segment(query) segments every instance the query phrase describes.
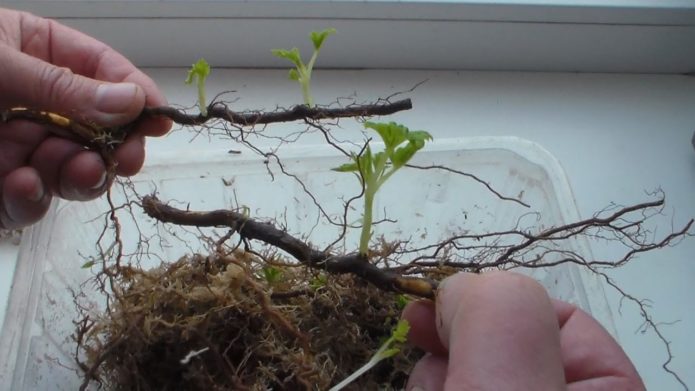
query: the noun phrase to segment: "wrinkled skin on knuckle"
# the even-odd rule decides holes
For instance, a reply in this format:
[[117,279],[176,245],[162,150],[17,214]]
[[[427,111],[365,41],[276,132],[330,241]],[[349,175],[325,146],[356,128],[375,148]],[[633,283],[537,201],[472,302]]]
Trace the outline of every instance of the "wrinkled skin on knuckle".
[[77,79],[73,77],[74,75],[72,71],[69,68],[48,66],[42,68],[39,72],[38,78],[40,82],[36,84],[38,88],[33,92],[32,96],[35,101],[43,101],[42,97],[48,97],[49,101],[54,102],[60,101],[65,99],[71,90],[75,88],[74,84]]
[[23,16],[23,12],[18,12],[10,10],[4,9],[0,9],[0,42],[10,45],[16,41],[19,29],[19,24]]

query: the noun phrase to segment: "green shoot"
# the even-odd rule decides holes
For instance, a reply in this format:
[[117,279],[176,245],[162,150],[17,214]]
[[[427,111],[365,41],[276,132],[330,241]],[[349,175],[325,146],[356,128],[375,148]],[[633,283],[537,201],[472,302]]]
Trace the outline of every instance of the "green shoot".
[[338,384],[331,388],[329,391],[338,391],[344,388],[356,379],[378,364],[382,360],[392,357],[400,352],[400,346],[406,342],[408,333],[410,329],[409,323],[405,320],[401,319],[394,328],[391,335],[370,359],[368,362]]
[[207,114],[207,110],[205,88],[205,81],[210,73],[210,66],[203,57],[194,64],[192,66],[188,73],[185,83],[188,84],[192,84],[194,79],[196,80],[198,95],[198,104],[201,115],[206,116]]
[[279,270],[281,269],[275,267],[269,266],[270,267],[265,267],[262,269],[263,273],[265,279],[269,285],[273,285],[274,283],[279,281],[282,277],[282,270]]
[[80,267],[83,269],[87,269],[93,267],[96,263],[96,261],[95,260],[91,260],[86,262]]
[[374,154],[368,145],[360,155],[352,155],[352,162],[342,165],[332,170],[342,172],[357,172],[364,187],[364,211],[362,219],[362,228],[359,249],[360,254],[366,257],[372,234],[373,212],[373,206],[376,193],[385,182],[411,159],[417,151],[424,147],[425,142],[432,139],[431,135],[424,131],[410,131],[407,127],[393,122],[387,123],[381,123],[365,122],[364,127],[377,131],[384,143],[384,150]]
[[327,278],[325,274],[319,274],[319,275],[313,278],[310,283],[310,287],[314,290],[317,290],[325,286],[327,282]]
[[300,82],[304,102],[307,106],[312,107],[314,106],[313,98],[310,89],[311,74],[319,52],[326,38],[330,35],[336,33],[336,29],[330,28],[319,32],[311,32],[310,36],[314,50],[309,62],[305,64],[302,60],[298,48],[294,48],[290,50],[280,49],[273,49],[272,52],[276,57],[287,59],[295,65],[295,68],[290,69],[289,74],[289,79]]
[[406,295],[400,294],[396,296],[396,306],[399,310],[403,310],[407,305],[410,301],[408,297]]

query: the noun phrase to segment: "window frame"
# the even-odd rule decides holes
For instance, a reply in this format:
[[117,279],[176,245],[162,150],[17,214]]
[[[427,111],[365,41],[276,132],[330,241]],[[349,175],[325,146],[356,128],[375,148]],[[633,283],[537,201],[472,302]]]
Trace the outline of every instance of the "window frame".
[[286,64],[268,54],[271,48],[297,45],[308,50],[307,31],[335,26],[340,32],[327,47],[319,65],[326,68],[423,69],[690,74],[695,73],[695,3],[681,0],[665,0],[660,2],[641,0],[614,1],[610,7],[605,0],[467,1],[308,1],[304,0],[274,1],[165,1],[65,0],[53,1],[24,0],[3,2],[6,7],[25,10],[56,19],[109,43],[141,66],[162,67],[187,66],[198,57],[205,57],[217,67],[277,68]]

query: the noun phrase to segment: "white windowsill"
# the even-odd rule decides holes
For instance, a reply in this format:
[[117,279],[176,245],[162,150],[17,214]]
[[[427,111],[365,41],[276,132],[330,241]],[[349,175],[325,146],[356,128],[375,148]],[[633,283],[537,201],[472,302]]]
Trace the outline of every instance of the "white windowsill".
[[251,68],[284,67],[283,63],[269,54],[270,48],[300,46],[308,49],[307,31],[334,26],[340,32],[325,49],[319,65],[326,68],[439,69],[574,72],[663,73],[685,74],[695,72],[695,3],[686,1],[649,2],[636,0],[615,2],[609,7],[605,1],[423,2],[363,1],[136,1],[46,1],[25,0],[3,2],[8,7],[28,10],[47,17],[53,17],[107,42],[142,66],[187,66],[198,57],[204,57],[217,67],[247,67]]

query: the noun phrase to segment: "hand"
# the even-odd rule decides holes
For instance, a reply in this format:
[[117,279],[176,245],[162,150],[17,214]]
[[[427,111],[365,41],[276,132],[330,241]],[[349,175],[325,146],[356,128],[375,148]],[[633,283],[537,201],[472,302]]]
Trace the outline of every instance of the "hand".
[[[121,55],[103,43],[58,23],[29,14],[0,8],[0,109],[22,106],[59,113],[103,126],[119,126],[133,121],[145,106],[166,105],[166,100],[153,81]],[[44,127],[23,121],[14,121],[4,124],[0,122],[0,228],[19,228],[36,222],[45,214],[54,195],[71,200],[86,200],[95,198],[104,192],[107,186],[105,165],[99,155],[67,140],[50,136]],[[117,175],[127,176],[135,174],[144,162],[144,136],[161,136],[172,126],[169,120],[159,119],[144,120],[115,152]]]
[[406,390],[496,390],[645,390],[644,386],[633,365],[618,344],[598,322],[581,310],[567,303],[550,299],[544,289],[531,278],[508,272],[494,272],[482,275],[458,274],[445,280],[438,291],[436,306],[430,301],[412,302],[404,311],[403,317],[411,323],[409,340],[429,353],[414,366]]

